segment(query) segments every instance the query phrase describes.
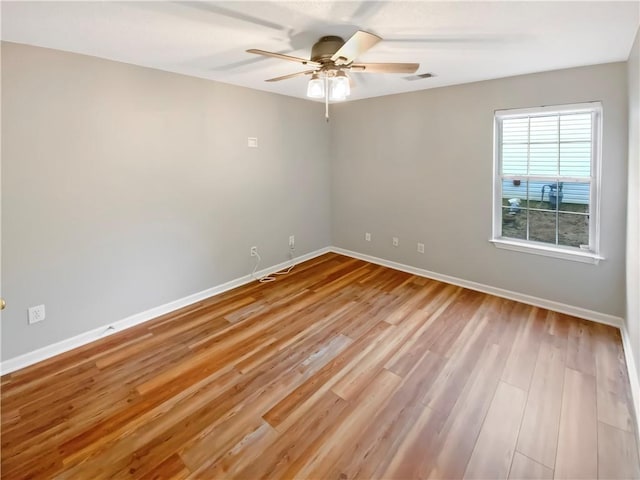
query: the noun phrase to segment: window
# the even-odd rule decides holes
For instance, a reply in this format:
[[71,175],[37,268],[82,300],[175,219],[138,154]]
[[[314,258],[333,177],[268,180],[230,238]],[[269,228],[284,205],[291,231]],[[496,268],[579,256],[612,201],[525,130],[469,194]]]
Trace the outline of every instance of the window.
[[584,104],[516,110],[497,111],[495,115],[493,241],[498,247],[593,263],[599,260],[599,224],[598,213],[601,121],[603,108],[599,102]]

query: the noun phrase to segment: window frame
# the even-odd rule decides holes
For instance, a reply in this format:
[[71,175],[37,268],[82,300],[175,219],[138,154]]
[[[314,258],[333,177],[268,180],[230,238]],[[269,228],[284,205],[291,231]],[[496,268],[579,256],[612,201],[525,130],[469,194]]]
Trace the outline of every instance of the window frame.
[[[600,207],[603,111],[601,102],[596,101],[583,103],[500,110],[494,112],[493,192],[492,235],[490,240],[496,247],[515,251],[595,264],[604,259],[600,254]],[[592,135],[589,213],[589,248],[564,246],[530,240],[517,239],[502,236],[502,217],[503,213],[502,196],[503,181],[507,179],[527,181],[535,180],[542,176],[544,180],[550,179],[540,175],[502,175],[502,121],[508,118],[526,118],[556,114],[581,113],[592,112]],[[552,176],[554,181],[562,181],[570,176],[556,176]],[[574,181],[585,179],[587,177],[573,177]]]

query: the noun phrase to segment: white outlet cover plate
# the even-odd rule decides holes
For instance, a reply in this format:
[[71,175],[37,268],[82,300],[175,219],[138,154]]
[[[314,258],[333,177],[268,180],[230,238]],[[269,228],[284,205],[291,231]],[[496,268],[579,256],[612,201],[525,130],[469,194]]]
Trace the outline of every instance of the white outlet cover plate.
[[399,241],[398,237],[393,237],[392,240],[393,246],[397,247],[399,245]]
[[29,324],[33,324],[45,320],[45,305],[40,305],[32,307],[28,308],[28,320]]
[[365,233],[365,241],[371,241],[371,234],[369,233]]
[[248,137],[248,147],[251,148],[258,148],[258,141],[257,137]]

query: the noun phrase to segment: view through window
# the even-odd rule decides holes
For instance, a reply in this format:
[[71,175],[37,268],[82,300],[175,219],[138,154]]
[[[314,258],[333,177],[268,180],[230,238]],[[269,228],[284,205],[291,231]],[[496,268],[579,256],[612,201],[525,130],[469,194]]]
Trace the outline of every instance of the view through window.
[[597,204],[601,107],[599,103],[586,104],[513,111],[501,111],[496,113],[496,172],[494,206],[494,239],[508,239],[533,247],[544,244],[565,249],[576,249],[597,254]]

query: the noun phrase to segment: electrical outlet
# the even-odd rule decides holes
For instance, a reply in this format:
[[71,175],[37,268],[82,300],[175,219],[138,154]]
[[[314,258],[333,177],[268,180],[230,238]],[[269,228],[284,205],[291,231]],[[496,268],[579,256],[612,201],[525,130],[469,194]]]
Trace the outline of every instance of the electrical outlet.
[[256,246],[252,246],[250,249],[250,255],[253,257],[258,256],[258,247]]
[[247,144],[249,148],[258,148],[258,139],[255,137],[248,137],[248,141]]
[[392,243],[394,247],[398,247],[399,245],[399,238],[397,237],[392,237]]
[[371,234],[367,232],[366,234],[365,232],[365,241],[370,242],[371,240]]
[[289,238],[289,246],[292,250],[295,246],[295,237],[294,235],[290,235]]
[[45,320],[45,305],[39,305],[37,306],[28,308],[28,323],[33,324]]
[[425,246],[424,243],[417,243],[417,249],[418,253],[419,253],[423,254],[425,250]]

